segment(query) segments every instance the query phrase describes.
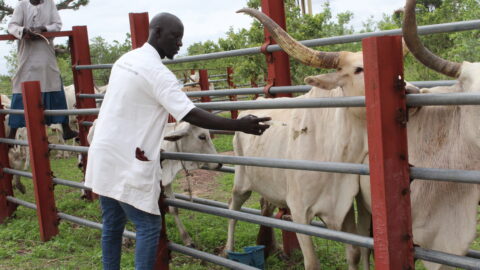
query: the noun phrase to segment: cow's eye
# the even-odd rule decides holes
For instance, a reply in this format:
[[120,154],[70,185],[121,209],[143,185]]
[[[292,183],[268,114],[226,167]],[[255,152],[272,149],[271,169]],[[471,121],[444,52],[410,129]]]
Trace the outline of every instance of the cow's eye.
[[201,140],[206,140],[207,136],[206,138],[206,135],[202,134],[203,135],[199,135],[198,138]]
[[361,67],[357,67],[355,70],[355,74],[359,74],[359,73],[363,72],[363,68]]

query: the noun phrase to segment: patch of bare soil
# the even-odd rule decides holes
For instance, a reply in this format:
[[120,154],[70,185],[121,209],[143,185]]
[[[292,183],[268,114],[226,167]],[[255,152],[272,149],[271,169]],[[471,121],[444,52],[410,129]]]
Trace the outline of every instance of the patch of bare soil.
[[[188,177],[191,187],[192,192],[192,196],[197,197],[208,198],[216,191],[219,184],[215,180],[221,173],[221,172],[206,170],[195,170],[189,172],[193,175]],[[184,172],[180,172],[180,176],[174,181],[178,181],[180,184],[182,189],[181,192],[186,195],[189,195],[188,188],[188,182]],[[233,151],[219,153],[222,155],[234,155]]]

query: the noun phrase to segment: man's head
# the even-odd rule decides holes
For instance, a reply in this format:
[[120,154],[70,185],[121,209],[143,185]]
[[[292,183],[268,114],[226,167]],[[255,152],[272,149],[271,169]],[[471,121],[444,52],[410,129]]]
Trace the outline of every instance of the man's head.
[[162,58],[166,57],[173,60],[173,56],[177,54],[179,50],[182,45],[182,41],[184,29],[183,25],[180,19],[174,15],[169,13],[160,13],[155,16],[150,22],[148,43],[154,47],[158,52]]

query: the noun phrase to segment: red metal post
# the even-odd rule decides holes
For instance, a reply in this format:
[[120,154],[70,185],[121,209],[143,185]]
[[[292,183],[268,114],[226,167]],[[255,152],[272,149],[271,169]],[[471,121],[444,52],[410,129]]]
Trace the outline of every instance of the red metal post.
[[135,49],[141,47],[148,40],[149,30],[149,16],[147,12],[143,13],[129,13],[130,28],[131,34],[132,45],[132,49]]
[[[206,69],[203,69],[199,70],[199,84],[202,91],[210,90],[209,89],[208,72]],[[204,102],[211,102],[211,98],[208,96],[204,96],[206,97],[201,97],[201,101]]]
[[[74,68],[78,65],[90,65],[91,63],[90,49],[89,44],[88,31],[86,26],[74,26],[72,30],[73,33],[69,40],[71,49],[72,69],[76,98],[76,107],[79,109],[96,108],[96,104],[95,99],[89,98],[79,98],[78,94],[95,94],[92,70],[77,70]],[[87,138],[89,127],[82,125],[82,122],[87,121],[93,122],[97,117],[97,115],[86,115],[82,116],[80,115],[76,117],[79,124],[79,132],[80,144],[83,146],[89,146]],[[85,172],[87,164],[87,154],[82,154],[83,171]],[[85,198],[92,200],[96,196],[90,191],[85,191]]]
[[[282,51],[277,52],[269,53],[265,52],[268,68],[267,86],[264,88],[268,91],[271,86],[291,86],[289,57],[286,53]],[[286,21],[284,5],[284,0],[262,0],[262,12],[268,16],[284,29],[286,29]],[[264,30],[265,36],[265,41],[264,46],[272,44],[276,44],[267,29]],[[284,94],[277,94],[276,97],[293,97],[289,92]]]
[[[251,87],[253,88],[257,88],[258,86],[257,82],[256,84],[256,79],[254,78],[252,78],[250,82],[251,83]],[[254,100],[258,98],[259,96],[259,94],[254,94],[254,98],[253,98]]]
[[400,36],[384,36],[364,39],[363,44],[367,114],[368,138],[372,207],[375,265],[375,269],[414,269],[410,193],[410,185],[406,126],[407,120],[406,98],[403,77],[403,67],[402,44]]
[[[0,224],[4,223],[6,219],[12,215],[16,208],[16,205],[11,203],[7,201],[7,196],[13,196],[12,179],[12,175],[7,173],[3,173],[3,168],[10,168],[8,154],[9,149],[7,144],[0,144],[0,166],[2,171],[0,171]],[[0,137],[5,138],[5,114],[0,114]],[[3,106],[0,99],[0,109],[3,109]]]
[[38,81],[26,82],[22,83],[22,92],[30,154],[30,161],[33,179],[35,194],[35,198],[40,229],[40,236],[42,241],[47,241],[59,233],[58,226],[59,220],[55,206],[53,181],[52,180],[52,173],[49,160],[48,138],[46,133],[43,107],[42,103],[40,85]]
[[[267,83],[264,89],[267,98],[269,95],[268,90],[273,86],[291,86],[289,56],[285,52],[281,51],[270,53],[265,51],[267,45],[276,44],[267,29],[264,29],[265,38],[265,42],[262,48],[266,56],[266,60],[268,67]],[[284,0],[262,0],[262,12],[264,13],[277,23],[280,27],[286,30],[286,20],[284,4]],[[300,248],[295,234],[287,231],[282,231],[284,251],[288,256],[292,251]],[[289,92],[284,94],[278,94],[274,97],[293,97]]]
[[[232,67],[227,67],[227,80],[228,84],[231,89],[235,89],[236,87],[233,81],[233,74],[234,72]],[[231,118],[233,119],[237,119],[238,117],[238,110],[231,110]],[[237,96],[235,95],[230,95],[229,97],[230,101],[237,101]]]
[[168,242],[169,242],[166,230],[165,214],[169,207],[165,205],[164,200],[166,198],[164,192],[164,186],[161,187],[162,190],[159,201],[159,208],[161,213],[162,219],[162,226],[160,234],[159,241],[157,249],[157,257],[155,266],[153,270],[169,270],[170,252],[168,249]]

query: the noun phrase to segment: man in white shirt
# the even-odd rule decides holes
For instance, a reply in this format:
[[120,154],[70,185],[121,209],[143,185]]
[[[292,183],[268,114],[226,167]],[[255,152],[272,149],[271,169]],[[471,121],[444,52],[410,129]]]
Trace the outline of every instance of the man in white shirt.
[[183,23],[175,16],[168,13],[162,13],[155,16],[150,22],[149,39],[142,47],[127,53],[115,62],[110,76],[108,89],[101,107],[93,139],[89,151],[85,185],[92,188],[94,192],[100,195],[103,222],[102,243],[103,265],[105,269],[119,269],[121,250],[121,240],[126,221],[130,219],[136,227],[135,269],[152,269],[155,262],[156,248],[161,227],[161,219],[158,203],[160,192],[161,169],[160,164],[160,148],[169,113],[178,121],[182,120],[201,127],[211,129],[236,130],[260,136],[270,126],[260,123],[271,119],[268,117],[260,118],[249,116],[236,120],[219,117],[195,106],[181,90],[181,86],[173,73],[160,60],[165,57],[172,59],[182,45],[183,32]]

